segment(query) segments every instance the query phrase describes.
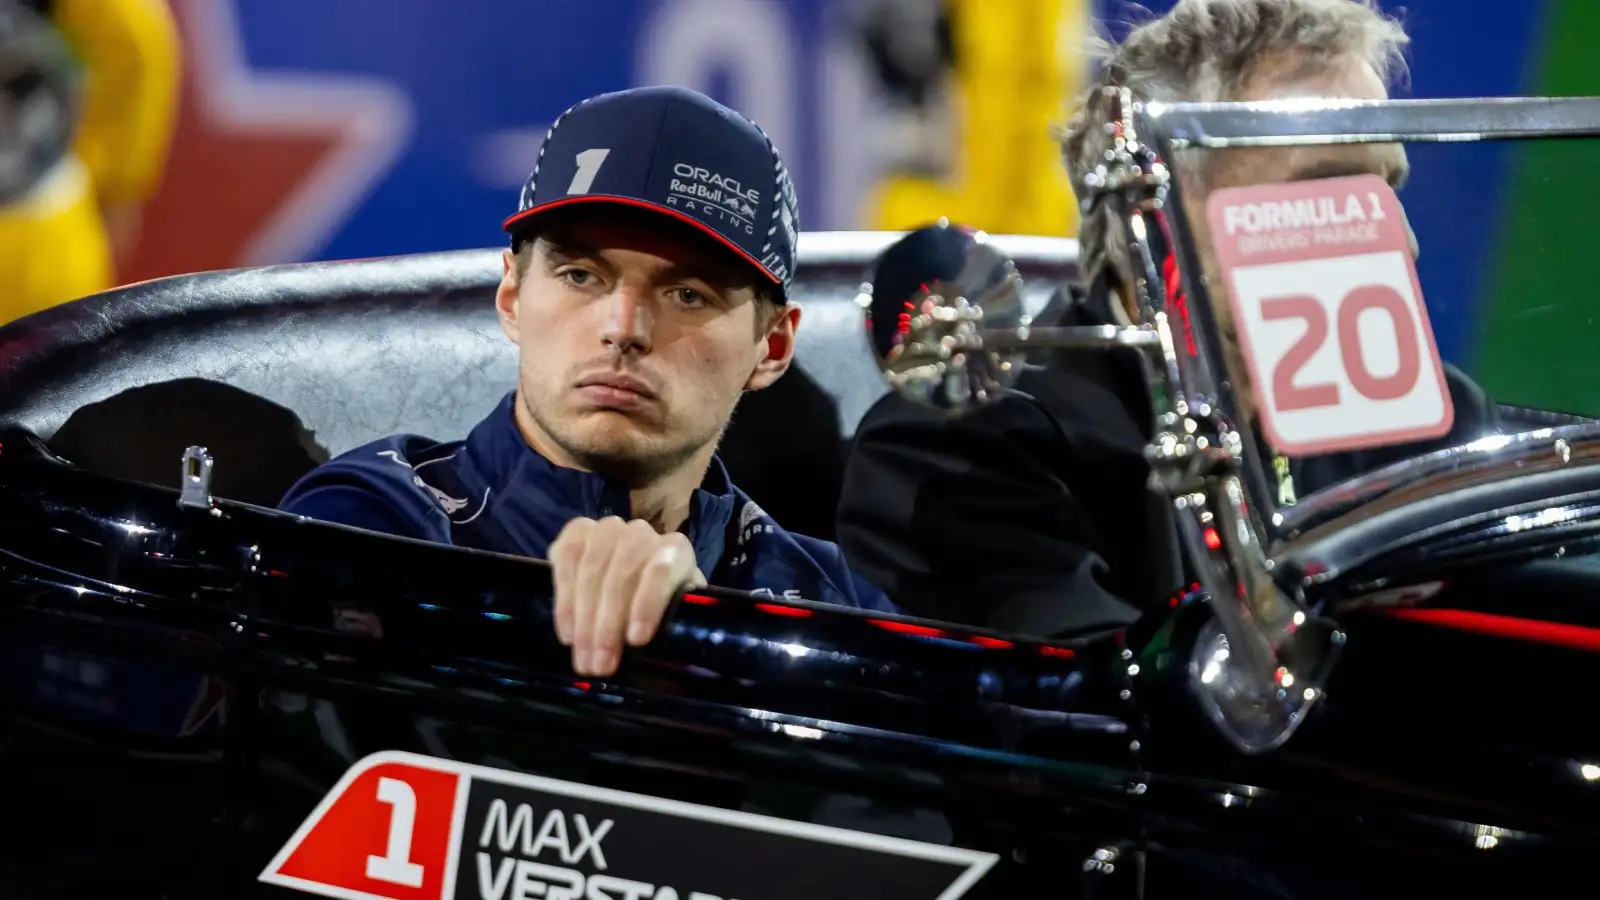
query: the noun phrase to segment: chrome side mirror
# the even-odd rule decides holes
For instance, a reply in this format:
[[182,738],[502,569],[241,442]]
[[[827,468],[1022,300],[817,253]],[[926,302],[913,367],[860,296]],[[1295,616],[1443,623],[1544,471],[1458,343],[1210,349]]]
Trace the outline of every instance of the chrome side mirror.
[[990,330],[1024,331],[1029,323],[1021,301],[1022,280],[1012,260],[988,243],[985,233],[942,222],[912,232],[885,250],[858,300],[865,311],[873,352],[892,389],[920,404],[954,413],[990,402],[1011,387],[1022,366],[1022,353],[998,349],[985,336]]
[[1023,281],[1013,261],[989,241],[986,233],[943,221],[911,232],[883,251],[856,301],[864,311],[874,356],[892,389],[918,404],[955,414],[992,402],[1005,394],[1026,367],[1025,354],[1032,349],[1108,349],[1117,347],[1160,348],[1159,332],[1151,326],[1035,327],[1022,302]]

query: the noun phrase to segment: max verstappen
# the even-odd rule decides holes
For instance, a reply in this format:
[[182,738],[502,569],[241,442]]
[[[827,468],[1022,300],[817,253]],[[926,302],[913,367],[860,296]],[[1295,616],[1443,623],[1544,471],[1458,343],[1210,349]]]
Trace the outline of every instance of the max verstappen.
[[714,451],[741,394],[772,385],[791,365],[800,310],[787,303],[799,226],[795,194],[777,150],[756,123],[702,95],[680,88],[652,87],[601,95],[576,104],[555,121],[506,228],[511,236],[495,301],[503,331],[519,348],[518,387],[463,440],[443,443],[415,435],[392,436],[348,452],[305,475],[280,502],[284,511],[385,533],[549,560],[554,571],[556,628],[578,674],[604,676],[615,672],[624,646],[651,640],[676,590],[710,581],[729,588],[797,592],[811,600],[891,611],[886,595],[848,572],[834,544],[784,532],[730,482]]

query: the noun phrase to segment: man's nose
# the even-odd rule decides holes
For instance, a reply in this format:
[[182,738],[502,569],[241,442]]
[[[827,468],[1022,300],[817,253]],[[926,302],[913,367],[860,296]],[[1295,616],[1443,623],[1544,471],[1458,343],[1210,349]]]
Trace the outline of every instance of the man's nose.
[[621,281],[604,301],[605,305],[602,338],[605,344],[622,353],[645,353],[650,350],[653,313],[646,292],[637,286]]

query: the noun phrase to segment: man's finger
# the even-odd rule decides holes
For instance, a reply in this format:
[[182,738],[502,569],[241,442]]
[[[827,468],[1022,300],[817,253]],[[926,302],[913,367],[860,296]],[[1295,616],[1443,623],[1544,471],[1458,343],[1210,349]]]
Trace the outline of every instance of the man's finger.
[[646,522],[635,520],[622,529],[616,529],[615,549],[600,585],[594,615],[593,645],[589,648],[589,674],[601,676],[613,674],[620,659],[624,634],[639,581],[646,568],[654,549],[661,541],[660,537]]
[[616,549],[615,530],[621,519],[608,518],[595,523],[585,532],[584,551],[574,570],[571,586],[574,622],[572,647],[574,668],[581,674],[588,673],[594,645],[595,615],[599,597],[599,589]]
[[631,609],[627,625],[627,640],[630,645],[641,646],[653,639],[670,601],[679,588],[692,581],[697,572],[693,550],[687,539],[680,534],[674,534],[666,541],[659,544],[645,563],[631,602]]
[[555,628],[559,642],[570,647],[574,641],[575,624],[573,587],[576,572],[584,551],[586,531],[595,524],[592,520],[576,519],[569,522],[561,531],[551,545],[549,553],[554,591],[554,612]]

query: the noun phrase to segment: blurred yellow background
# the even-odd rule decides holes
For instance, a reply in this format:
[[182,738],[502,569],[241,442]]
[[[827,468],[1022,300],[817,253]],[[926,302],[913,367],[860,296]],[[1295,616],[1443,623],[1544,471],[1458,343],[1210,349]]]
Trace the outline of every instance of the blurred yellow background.
[[1082,56],[1091,11],[1083,0],[953,0],[949,4],[955,61],[947,135],[951,142],[952,170],[942,178],[913,173],[890,173],[873,190],[864,227],[898,230],[916,227],[942,216],[996,233],[1070,235],[1076,232],[1076,206],[1050,130],[1065,118],[1067,103],[1083,88],[1088,75]]

